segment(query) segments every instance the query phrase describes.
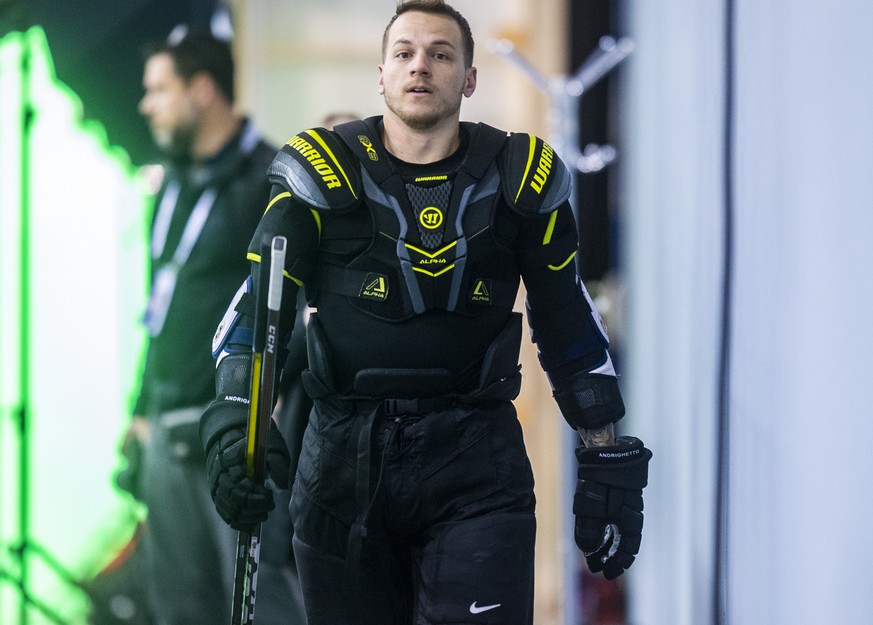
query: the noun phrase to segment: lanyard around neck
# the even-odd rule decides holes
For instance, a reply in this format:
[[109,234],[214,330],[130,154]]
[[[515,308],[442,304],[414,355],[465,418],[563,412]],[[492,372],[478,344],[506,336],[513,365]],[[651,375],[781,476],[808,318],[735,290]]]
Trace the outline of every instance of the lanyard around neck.
[[[200,195],[184,228],[181,238],[173,255],[171,262],[177,266],[183,265],[188,258],[201,233],[213,206],[217,195],[216,188],[208,187]],[[177,206],[181,188],[179,181],[173,180],[168,184],[159,206],[153,230],[151,250],[152,258],[156,261],[163,253],[165,248],[171,220]]]

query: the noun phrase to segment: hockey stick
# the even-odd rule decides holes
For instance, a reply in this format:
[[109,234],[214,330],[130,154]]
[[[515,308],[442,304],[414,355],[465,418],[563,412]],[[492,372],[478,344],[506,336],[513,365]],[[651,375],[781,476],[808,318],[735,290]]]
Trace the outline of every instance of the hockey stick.
[[[249,420],[247,434],[246,470],[249,476],[262,483],[265,479],[267,442],[273,402],[280,311],[282,296],[284,262],[287,242],[285,237],[275,236],[269,246],[264,242],[257,274],[254,338]],[[239,531],[232,612],[232,625],[251,625],[254,621],[261,528],[259,523],[251,533]],[[265,288],[267,293],[266,302],[266,316],[263,310],[263,295]]]

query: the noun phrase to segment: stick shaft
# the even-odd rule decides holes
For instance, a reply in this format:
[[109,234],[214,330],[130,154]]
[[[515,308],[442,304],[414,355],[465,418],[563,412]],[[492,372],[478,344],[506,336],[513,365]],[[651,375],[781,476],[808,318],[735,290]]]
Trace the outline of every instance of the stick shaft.
[[[270,425],[277,365],[277,356],[285,254],[287,240],[278,235],[270,242],[269,253],[263,249],[256,282],[255,331],[253,354],[246,463],[247,474],[263,484],[266,475],[267,437]],[[240,532],[238,538],[236,567],[232,613],[232,625],[251,625],[254,621],[257,575],[260,552],[260,524],[251,532]],[[266,318],[264,323],[264,303],[266,303]]]

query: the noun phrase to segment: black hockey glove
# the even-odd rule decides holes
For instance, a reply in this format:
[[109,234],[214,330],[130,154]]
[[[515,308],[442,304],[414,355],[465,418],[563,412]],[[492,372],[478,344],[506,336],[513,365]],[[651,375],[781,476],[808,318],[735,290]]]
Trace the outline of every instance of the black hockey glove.
[[224,521],[234,529],[251,532],[257,524],[265,520],[275,505],[270,484],[271,480],[279,489],[289,489],[290,471],[290,455],[286,444],[276,424],[271,419],[267,442],[266,485],[250,477],[246,473],[247,429],[249,415],[248,382],[251,365],[251,353],[228,355],[219,364],[216,371],[217,398],[205,411],[200,422],[200,435],[206,455],[207,471],[211,495],[218,513]]
[[270,480],[281,490],[289,489],[290,456],[287,446],[275,423],[271,421],[271,427],[268,435],[267,466],[268,482],[263,484],[246,475],[246,453],[247,441],[245,428],[239,427],[228,430],[221,434],[207,450],[207,467],[210,490],[217,512],[226,523],[236,530],[251,532],[257,524],[266,520],[269,512],[275,508],[273,492],[269,484]]
[[574,498],[573,511],[576,517],[575,541],[584,554],[590,571],[594,573],[602,571],[606,579],[615,579],[631,566],[640,547],[643,522],[643,503],[642,490],[647,485],[648,463],[652,454],[639,439],[632,437],[618,437],[615,446],[601,447],[576,447],[576,455],[579,462],[577,489]]

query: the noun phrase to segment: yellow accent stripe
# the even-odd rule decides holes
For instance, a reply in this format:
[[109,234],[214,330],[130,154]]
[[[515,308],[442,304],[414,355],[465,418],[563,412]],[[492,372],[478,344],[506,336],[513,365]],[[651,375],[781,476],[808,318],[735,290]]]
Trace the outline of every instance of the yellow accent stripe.
[[288,197],[292,197],[290,192],[283,192],[278,195],[271,200],[268,205],[264,212],[265,215],[275,203],[281,199]]
[[315,209],[310,209],[316,223],[317,228],[319,237],[319,241],[320,239],[322,230],[322,226],[321,222],[320,215]]
[[[281,199],[293,197],[290,192],[283,192],[272,199],[265,210],[264,214],[266,214],[275,203]],[[321,229],[322,227],[319,213],[314,209],[310,209],[310,211],[314,217],[320,238],[321,234]]]
[[313,137],[326,152],[336,166],[344,178],[351,192],[355,199],[359,199],[348,178],[346,173],[333,153],[318,133],[311,129],[306,131],[306,133]]
[[515,199],[517,202],[520,195],[529,174],[534,154],[536,142],[534,135],[529,135],[530,145],[528,158],[523,177],[517,193]]
[[438,250],[432,253],[430,253],[417,247],[407,243],[405,245],[407,248],[425,256],[430,258],[434,258],[440,255],[446,251],[457,245],[457,241],[453,241],[453,242]]
[[556,266],[552,265],[548,265],[548,268],[553,271],[559,271],[566,267],[573,259],[576,254],[575,250],[561,265]]
[[455,265],[453,264],[447,267],[446,267],[440,271],[435,273],[416,267],[412,267],[413,270],[419,272],[423,273],[432,277],[437,277],[453,269]]
[[250,394],[250,407],[247,434],[246,469],[247,475],[250,477],[254,476],[254,469],[255,451],[257,440],[257,427],[260,386],[262,355],[256,352],[253,356],[253,363]]
[[[283,270],[283,276],[291,280],[298,286],[303,286],[303,281],[291,275],[287,270]],[[253,252],[247,252],[247,259],[254,262],[261,263],[261,255]]]
[[557,217],[557,211],[554,211],[551,215],[543,240],[543,246],[548,245],[551,241]]
[[287,271],[283,270],[283,275],[284,277],[289,279],[297,285],[298,287],[303,286],[304,282],[299,279],[289,274]]

